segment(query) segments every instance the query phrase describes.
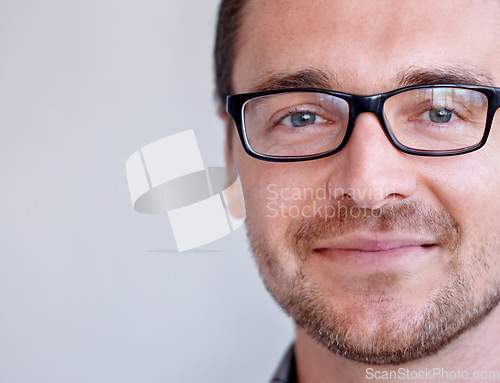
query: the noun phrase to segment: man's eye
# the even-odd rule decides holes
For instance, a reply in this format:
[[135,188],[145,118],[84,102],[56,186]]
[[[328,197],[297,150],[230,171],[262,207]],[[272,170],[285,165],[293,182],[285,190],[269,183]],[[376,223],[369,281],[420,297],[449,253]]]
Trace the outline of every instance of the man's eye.
[[429,119],[430,121],[434,123],[446,123],[450,122],[453,118],[457,118],[454,112],[448,109],[442,108],[435,108],[428,111],[429,115],[428,113]]
[[282,125],[296,127],[304,127],[318,123],[322,123],[327,121],[314,113],[308,112],[296,112],[283,119],[281,123]]

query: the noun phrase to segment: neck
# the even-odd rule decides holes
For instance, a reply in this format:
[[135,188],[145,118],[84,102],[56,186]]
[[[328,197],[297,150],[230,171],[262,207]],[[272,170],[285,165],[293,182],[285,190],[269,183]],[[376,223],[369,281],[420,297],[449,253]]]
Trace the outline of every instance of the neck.
[[500,343],[498,339],[500,332],[500,308],[496,307],[480,324],[466,332],[441,350],[437,354],[399,365],[369,365],[358,362],[336,355],[317,343],[300,328],[296,329],[295,353],[298,379],[298,383],[334,383],[385,382],[415,381],[428,383],[439,381],[458,382],[473,381],[473,375],[477,373],[484,374],[474,379],[480,381],[491,381],[500,380]]

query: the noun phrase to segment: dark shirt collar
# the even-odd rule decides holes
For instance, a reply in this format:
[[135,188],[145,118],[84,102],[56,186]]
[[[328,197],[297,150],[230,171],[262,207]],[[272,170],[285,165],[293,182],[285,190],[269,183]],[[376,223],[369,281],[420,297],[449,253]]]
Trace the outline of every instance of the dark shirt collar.
[[295,358],[293,348],[293,344],[292,344],[283,358],[271,382],[272,383],[297,383],[296,370]]

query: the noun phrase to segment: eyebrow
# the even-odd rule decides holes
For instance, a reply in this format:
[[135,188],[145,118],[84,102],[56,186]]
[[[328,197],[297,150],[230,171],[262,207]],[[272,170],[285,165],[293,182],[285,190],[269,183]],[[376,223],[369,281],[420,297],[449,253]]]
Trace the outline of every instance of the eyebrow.
[[335,75],[327,73],[322,70],[314,68],[308,68],[306,69],[298,70],[291,72],[287,72],[277,73],[269,72],[262,75],[256,80],[256,85],[252,87],[251,92],[260,92],[272,90],[276,90],[294,88],[310,88],[333,89],[338,89],[339,85]]
[[[399,71],[395,78],[395,88],[425,85],[452,84],[461,84],[485,86],[494,86],[493,78],[488,74],[475,69],[460,65],[454,65],[452,66],[444,66],[436,68],[411,67],[407,69]],[[250,92],[259,92],[284,89],[297,88],[311,88],[328,89],[340,91],[343,88],[335,75],[316,68],[308,68],[291,72],[281,72],[277,73],[269,72],[262,75],[255,81],[256,85],[251,88]]]
[[461,84],[485,86],[494,86],[494,82],[491,76],[478,70],[459,65],[452,66],[446,66],[435,68],[425,68],[413,67],[406,70],[400,71],[396,77],[396,82],[399,87],[403,87],[425,85],[450,84]]

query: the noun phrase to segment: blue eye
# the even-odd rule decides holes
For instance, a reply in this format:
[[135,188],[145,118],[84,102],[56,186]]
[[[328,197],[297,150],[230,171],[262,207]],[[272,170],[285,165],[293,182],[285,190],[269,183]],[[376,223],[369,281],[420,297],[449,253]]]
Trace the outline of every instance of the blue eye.
[[445,109],[431,109],[429,112],[429,118],[432,122],[437,123],[446,123],[450,121],[454,113],[449,110]]
[[296,113],[290,116],[292,125],[295,127],[301,127],[309,125],[314,124],[316,119],[316,115],[311,113],[302,112],[300,113]]
[[286,126],[299,127],[306,127],[318,123],[322,123],[327,121],[314,113],[305,111],[303,112],[296,112],[288,116],[281,121],[281,125],[282,124]]

